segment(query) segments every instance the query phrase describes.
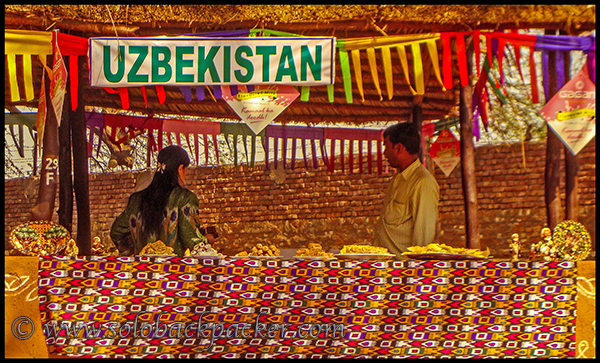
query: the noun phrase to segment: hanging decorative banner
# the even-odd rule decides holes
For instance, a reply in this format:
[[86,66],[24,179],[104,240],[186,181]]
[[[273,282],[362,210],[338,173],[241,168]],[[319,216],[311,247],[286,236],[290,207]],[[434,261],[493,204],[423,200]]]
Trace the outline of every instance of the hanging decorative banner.
[[41,80],[41,86],[39,95],[38,100],[38,111],[36,116],[37,144],[41,147],[43,147],[43,137],[45,126],[47,110],[45,90],[45,74],[46,70],[44,68]]
[[279,85],[261,86],[255,86],[254,91],[248,92],[245,86],[241,86],[237,94],[233,95],[231,91],[231,87],[222,87],[222,97],[236,113],[252,130],[257,135],[268,125],[296,99],[299,95],[298,91],[292,86]]
[[335,37],[259,37],[238,38],[190,37],[130,38],[103,37],[89,39],[90,85],[101,87],[134,87],[150,85],[163,85],[186,86],[198,85],[271,84],[311,86],[333,84],[335,75],[334,60]]
[[60,126],[66,90],[67,80],[68,73],[60,50],[57,44],[57,32],[54,32],[53,40],[54,44],[54,60],[50,86],[52,102],[58,125]]
[[460,143],[451,131],[447,129],[443,129],[440,133],[437,139],[430,147],[429,153],[433,160],[444,173],[448,177],[460,161]]
[[550,101],[539,111],[543,116],[552,130],[561,140],[574,156],[595,136],[595,86],[583,69],[549,100]]

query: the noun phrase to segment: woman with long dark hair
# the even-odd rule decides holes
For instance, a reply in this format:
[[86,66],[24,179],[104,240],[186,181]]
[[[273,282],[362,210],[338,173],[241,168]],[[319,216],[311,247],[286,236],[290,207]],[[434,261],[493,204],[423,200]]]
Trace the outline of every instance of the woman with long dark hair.
[[115,219],[111,229],[110,236],[122,254],[138,254],[146,244],[160,240],[168,246],[172,247],[177,255],[182,256],[187,249],[192,249],[198,237],[206,243],[206,238],[199,233],[200,223],[198,216],[199,201],[196,195],[185,187],[186,175],[190,160],[186,151],[178,146],[172,145],[164,148],[158,154],[158,165],[151,184],[145,189],[131,195],[125,211]]

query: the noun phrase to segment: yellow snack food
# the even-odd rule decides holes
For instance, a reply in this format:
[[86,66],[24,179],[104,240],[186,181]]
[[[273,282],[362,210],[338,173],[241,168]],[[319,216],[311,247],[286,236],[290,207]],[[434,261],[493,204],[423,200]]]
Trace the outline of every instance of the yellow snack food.
[[482,257],[488,257],[490,254],[489,247],[485,250],[462,248],[457,248],[442,244],[433,243],[426,246],[412,246],[407,248],[408,250],[407,252],[403,252],[402,255],[416,254],[437,253],[442,253],[473,256]]
[[280,250],[276,246],[272,245],[265,245],[258,243],[257,245],[252,247],[250,251],[247,252],[245,251],[238,253],[234,256],[240,257],[247,256],[280,256]]
[[147,245],[143,247],[139,254],[140,255],[175,255],[173,248],[165,245],[163,241],[158,240],[158,241],[152,243],[148,243]]
[[388,255],[390,254],[387,248],[375,246],[365,245],[345,245],[340,252],[340,254],[377,254]]
[[326,257],[332,259],[334,258],[334,255],[331,253],[324,252],[321,245],[317,243],[309,243],[307,248],[302,248],[297,251],[295,256],[300,257]]

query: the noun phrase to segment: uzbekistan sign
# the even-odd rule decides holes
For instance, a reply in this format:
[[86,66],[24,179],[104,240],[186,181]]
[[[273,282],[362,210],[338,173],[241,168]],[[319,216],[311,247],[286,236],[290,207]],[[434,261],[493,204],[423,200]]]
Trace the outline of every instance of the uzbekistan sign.
[[103,87],[131,87],[157,85],[184,86],[203,85],[244,85],[273,84],[305,86],[334,84],[334,59],[335,37],[285,37],[227,38],[178,37],[142,38],[126,38],[103,37],[89,39],[90,86]]

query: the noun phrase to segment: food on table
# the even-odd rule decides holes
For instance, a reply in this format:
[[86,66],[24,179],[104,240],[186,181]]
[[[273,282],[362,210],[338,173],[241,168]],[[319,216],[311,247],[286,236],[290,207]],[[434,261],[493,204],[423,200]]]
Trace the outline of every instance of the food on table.
[[247,252],[243,251],[234,256],[240,257],[249,256],[280,256],[280,252],[277,246],[258,243],[255,247],[254,245],[251,250]]
[[343,255],[348,254],[372,254],[389,255],[390,253],[387,248],[375,246],[365,245],[345,245],[339,253]]
[[184,256],[207,256],[224,257],[224,255],[218,252],[208,243],[206,243],[198,239],[192,250],[186,249]]
[[406,252],[403,252],[402,255],[422,254],[435,253],[441,253],[461,255],[475,256],[480,257],[489,257],[490,252],[488,247],[485,251],[477,249],[459,248],[452,247],[445,244],[432,243],[425,246],[413,246],[406,248],[410,251]]
[[321,245],[317,243],[309,243],[307,247],[308,248],[301,248],[297,251],[295,256],[300,257],[326,257],[332,259],[334,258],[334,255],[331,253],[324,252]]
[[158,241],[152,243],[148,243],[147,245],[143,247],[139,254],[140,255],[176,255],[173,248],[165,245],[163,241],[158,240]]

